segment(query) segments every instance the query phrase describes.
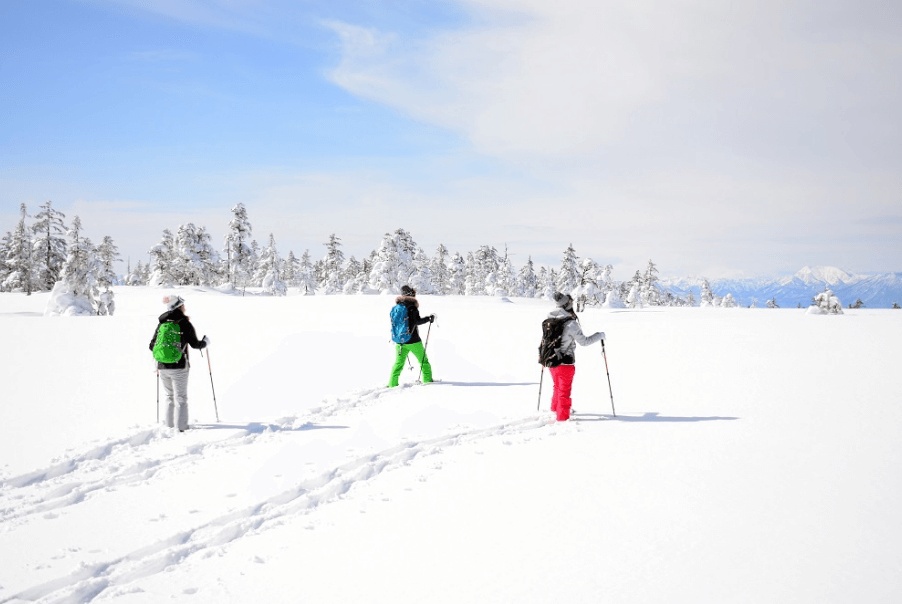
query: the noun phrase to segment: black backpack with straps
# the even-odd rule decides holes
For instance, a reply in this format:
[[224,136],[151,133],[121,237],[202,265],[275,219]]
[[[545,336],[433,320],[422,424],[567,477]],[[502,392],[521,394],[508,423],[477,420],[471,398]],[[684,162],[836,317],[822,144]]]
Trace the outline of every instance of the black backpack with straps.
[[569,355],[563,355],[560,350],[564,328],[569,321],[573,320],[571,316],[563,318],[551,318],[545,319],[542,323],[542,339],[539,348],[539,355],[538,362],[544,367],[556,367],[565,363],[573,363],[573,357]]

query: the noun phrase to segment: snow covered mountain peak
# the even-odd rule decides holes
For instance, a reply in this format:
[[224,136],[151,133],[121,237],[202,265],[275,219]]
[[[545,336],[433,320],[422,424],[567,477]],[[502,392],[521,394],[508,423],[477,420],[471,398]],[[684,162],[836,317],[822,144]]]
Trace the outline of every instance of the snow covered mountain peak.
[[826,267],[822,266],[810,267],[806,266],[797,272],[794,277],[806,283],[826,283],[831,285],[846,284],[855,281],[854,277],[841,269],[833,267]]

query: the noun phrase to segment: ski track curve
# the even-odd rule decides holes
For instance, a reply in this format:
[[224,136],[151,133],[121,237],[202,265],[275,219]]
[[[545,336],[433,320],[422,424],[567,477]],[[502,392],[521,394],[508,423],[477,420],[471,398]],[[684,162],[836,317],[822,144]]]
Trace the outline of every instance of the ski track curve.
[[202,443],[192,443],[180,451],[154,456],[153,446],[168,441],[176,435],[161,427],[140,430],[132,434],[90,448],[46,467],[0,481],[0,524],[8,526],[7,522],[18,521],[84,502],[93,495],[133,483],[151,481],[159,471],[194,462],[212,450],[223,450],[247,445],[266,435],[282,431],[299,431],[313,428],[319,421],[368,404],[387,392],[387,387],[360,391],[354,396],[326,401],[303,416],[282,418],[274,423],[253,423],[235,427],[236,432],[225,438]]
[[[416,458],[439,453],[449,447],[472,443],[494,436],[507,436],[555,424],[550,417],[534,416],[485,428],[465,429],[418,441],[407,441],[344,463],[297,484],[287,490],[240,510],[230,512],[191,529],[178,533],[107,562],[82,566],[70,574],[26,589],[0,602],[28,601],[61,604],[85,604],[114,589],[121,594],[134,581],[162,572],[192,556],[212,557],[221,548],[240,539],[279,526],[291,518],[310,513],[323,505],[340,498],[355,485],[378,477],[385,471],[407,465]],[[388,387],[356,391],[347,397],[328,400],[301,417],[286,417],[273,424],[256,424],[223,439],[192,445],[178,453],[124,467],[117,460],[170,437],[164,429],[143,430],[90,449],[52,466],[9,479],[0,484],[0,522],[26,519],[51,509],[75,504],[115,486],[152,479],[159,470],[174,464],[190,463],[209,450],[249,445],[263,435],[304,429],[318,422],[373,403],[389,392]],[[106,472],[98,470],[98,462],[105,462]]]

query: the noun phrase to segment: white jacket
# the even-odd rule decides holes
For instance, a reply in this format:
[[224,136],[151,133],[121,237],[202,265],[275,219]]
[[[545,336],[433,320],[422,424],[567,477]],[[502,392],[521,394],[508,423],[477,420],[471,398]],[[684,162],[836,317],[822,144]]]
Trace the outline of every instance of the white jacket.
[[[588,346],[606,338],[604,332],[598,332],[590,336],[584,335],[578,320],[571,320],[565,325],[562,337],[561,354],[565,356],[571,356],[575,360],[575,348],[577,343],[583,346]],[[548,318],[555,319],[562,319],[571,317],[570,313],[562,308],[557,308],[548,314]]]

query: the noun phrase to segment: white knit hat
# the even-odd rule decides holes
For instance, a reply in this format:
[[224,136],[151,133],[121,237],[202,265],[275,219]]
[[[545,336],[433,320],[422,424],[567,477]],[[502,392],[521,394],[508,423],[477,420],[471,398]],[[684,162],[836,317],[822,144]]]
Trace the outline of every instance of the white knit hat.
[[163,298],[163,303],[167,305],[167,310],[173,310],[181,306],[185,303],[184,299],[177,295],[173,295],[171,296],[167,296]]

